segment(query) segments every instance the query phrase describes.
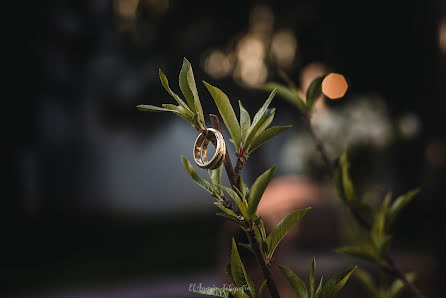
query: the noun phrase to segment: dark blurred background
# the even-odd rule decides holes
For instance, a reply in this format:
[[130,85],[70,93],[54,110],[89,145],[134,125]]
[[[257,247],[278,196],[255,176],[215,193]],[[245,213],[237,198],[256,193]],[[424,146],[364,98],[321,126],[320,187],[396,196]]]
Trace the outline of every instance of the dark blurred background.
[[[354,178],[363,192],[378,186],[397,195],[420,185],[423,193],[407,208],[396,225],[393,253],[404,269],[420,271],[419,286],[429,297],[439,297],[439,278],[445,275],[442,218],[446,188],[446,14],[444,1],[434,0],[397,3],[389,1],[249,1],[98,0],[94,1],[45,1],[30,5],[21,21],[26,42],[26,77],[32,84],[22,86],[31,102],[18,119],[17,148],[13,162],[13,194],[3,198],[6,222],[3,235],[2,292],[11,296],[48,297],[190,297],[189,283],[201,283],[205,286],[220,285],[232,229],[215,216],[211,198],[189,179],[180,161],[181,153],[190,159],[196,131],[181,119],[166,113],[143,113],[136,110],[136,104],[160,105],[173,102],[159,82],[158,67],[165,72],[173,89],[179,93],[178,76],[183,57],[187,57],[193,67],[205,114],[218,112],[201,79],[225,90],[234,105],[240,99],[253,116],[268,95],[255,88],[267,81],[279,81],[278,70],[283,69],[302,89],[316,72],[332,71],[344,74],[349,83],[349,91],[343,100],[325,103],[325,109],[341,117],[346,127],[361,127],[355,121],[375,114],[361,131],[338,130],[338,140],[351,140]],[[309,213],[302,223],[297,240],[286,246],[290,252],[285,262],[299,272],[308,272],[312,255],[319,259],[319,274],[326,275],[358,261],[336,255],[332,250],[343,242],[342,206],[326,200]],[[299,136],[305,137],[296,109],[281,99],[275,99],[273,106],[277,108],[274,124],[293,124],[294,128],[255,153],[247,162],[244,177],[249,184],[260,173],[279,160],[278,177],[306,177],[302,185],[318,183],[315,188],[327,186],[318,172],[301,163],[314,149],[303,149]],[[365,297],[364,292],[353,281],[344,294]],[[330,130],[338,122],[320,123],[321,134]],[[373,144],[356,137],[370,134],[377,141]],[[311,198],[300,205],[313,205]]]

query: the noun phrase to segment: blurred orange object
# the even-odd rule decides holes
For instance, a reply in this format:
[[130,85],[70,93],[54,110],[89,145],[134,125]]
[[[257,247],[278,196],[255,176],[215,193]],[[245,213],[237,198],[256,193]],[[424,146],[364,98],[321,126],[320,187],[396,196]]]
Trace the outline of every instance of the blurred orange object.
[[348,86],[348,85],[343,75],[335,73],[331,73],[325,77],[322,83],[322,91],[328,98],[333,99],[338,99],[344,96],[347,90]]

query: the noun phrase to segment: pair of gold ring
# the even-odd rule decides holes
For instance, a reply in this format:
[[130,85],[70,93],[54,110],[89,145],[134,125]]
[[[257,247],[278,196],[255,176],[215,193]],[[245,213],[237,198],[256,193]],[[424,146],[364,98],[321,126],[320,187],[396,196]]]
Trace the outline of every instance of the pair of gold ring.
[[[208,169],[215,169],[219,167],[223,161],[225,157],[226,151],[226,145],[222,134],[218,131],[212,128],[207,128],[206,130],[200,133],[195,142],[193,152],[194,160],[197,165],[201,168]],[[216,149],[214,154],[210,160],[208,160],[207,151],[208,153],[208,146],[211,141],[214,144]]]

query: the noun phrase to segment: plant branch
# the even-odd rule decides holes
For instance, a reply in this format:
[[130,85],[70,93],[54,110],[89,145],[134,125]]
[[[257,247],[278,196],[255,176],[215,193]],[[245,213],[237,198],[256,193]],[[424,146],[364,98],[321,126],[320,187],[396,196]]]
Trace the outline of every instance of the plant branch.
[[258,242],[256,239],[255,234],[253,229],[251,229],[246,231],[247,236],[251,246],[255,254],[258,263],[263,273],[265,280],[266,278],[268,288],[272,298],[279,298],[280,296],[276,285],[271,275],[270,267],[266,264],[265,259],[261,250]]
[[[313,140],[315,142],[316,148],[322,157],[327,168],[331,179],[333,178],[335,171],[335,164],[331,161],[325,148],[323,144],[320,140],[315,133],[311,123],[311,119],[309,115],[305,113],[302,114],[303,121]],[[397,278],[401,279],[406,286],[419,298],[425,298],[424,294],[417,288],[415,284],[408,280],[403,272],[399,268],[395,261],[389,256],[386,257],[388,267],[384,267],[380,266],[383,270],[388,272]],[[371,225],[367,220],[362,217],[353,204],[349,203],[348,206],[350,211],[359,223],[362,226],[369,231],[371,229]]]
[[[239,182],[240,172],[237,173],[234,169],[232,165],[232,164],[228,151],[226,150],[225,156],[223,162],[230,184],[231,182],[231,187],[234,188],[234,186],[239,187]],[[221,130],[220,122],[218,116],[217,116],[213,114],[209,114],[213,128],[222,133],[222,128]]]
[[[272,298],[280,298],[277,288],[276,284],[272,278],[270,269],[266,262],[258,242],[255,237],[254,231],[253,229],[245,230],[245,231],[255,255],[257,261],[264,276],[267,281],[267,285]],[[231,160],[227,150],[223,161],[227,175],[233,189],[236,187],[240,188],[240,174],[244,163],[246,159],[243,155],[239,156],[237,160],[236,169],[234,170]],[[218,116],[213,114],[209,114],[213,128],[217,130],[222,133],[220,122]],[[235,213],[239,215],[241,213],[231,200],[231,209],[235,207]],[[228,201],[224,196],[222,199],[226,199]]]

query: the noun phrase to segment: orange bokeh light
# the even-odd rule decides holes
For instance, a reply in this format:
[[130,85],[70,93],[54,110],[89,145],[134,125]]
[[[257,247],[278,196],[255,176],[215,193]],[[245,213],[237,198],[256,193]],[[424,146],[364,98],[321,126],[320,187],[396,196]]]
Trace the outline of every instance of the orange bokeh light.
[[343,75],[335,73],[331,73],[325,77],[322,83],[322,91],[324,95],[331,99],[338,99],[344,96],[348,88],[348,85]]

